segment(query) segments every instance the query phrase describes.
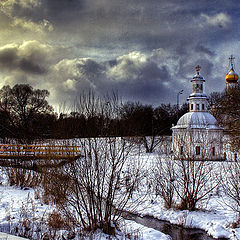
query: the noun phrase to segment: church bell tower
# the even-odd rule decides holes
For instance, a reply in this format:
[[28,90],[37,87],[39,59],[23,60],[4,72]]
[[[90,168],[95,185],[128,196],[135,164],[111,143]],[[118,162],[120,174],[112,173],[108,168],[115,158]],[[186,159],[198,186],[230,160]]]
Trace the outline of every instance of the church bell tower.
[[207,96],[204,92],[204,87],[205,79],[201,76],[200,71],[201,67],[198,65],[194,68],[196,69],[196,73],[191,81],[192,83],[192,95],[191,93],[188,99],[189,105],[189,111],[192,112],[206,112],[207,110],[208,97]]
[[237,73],[234,70],[233,65],[233,61],[235,58],[231,55],[229,59],[231,68],[230,67],[230,71],[227,74],[225,80],[226,80],[226,84],[227,90],[231,88],[234,88],[238,86],[238,81],[239,77]]

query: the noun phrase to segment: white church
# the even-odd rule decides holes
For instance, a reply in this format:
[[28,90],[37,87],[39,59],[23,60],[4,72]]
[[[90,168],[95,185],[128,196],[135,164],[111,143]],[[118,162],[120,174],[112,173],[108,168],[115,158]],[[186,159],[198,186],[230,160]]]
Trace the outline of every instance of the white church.
[[[215,118],[208,111],[208,98],[204,91],[205,78],[200,73],[200,68],[199,64],[196,68],[196,73],[191,80],[192,86],[192,92],[187,100],[189,104],[189,112],[185,114],[178,120],[177,125],[172,127],[172,151],[175,159],[212,160],[235,160],[239,159],[239,152],[232,152],[229,137],[225,132],[223,128],[219,127]],[[231,68],[226,77],[227,89],[232,88],[237,86],[238,76],[233,68],[232,55],[230,59]]]

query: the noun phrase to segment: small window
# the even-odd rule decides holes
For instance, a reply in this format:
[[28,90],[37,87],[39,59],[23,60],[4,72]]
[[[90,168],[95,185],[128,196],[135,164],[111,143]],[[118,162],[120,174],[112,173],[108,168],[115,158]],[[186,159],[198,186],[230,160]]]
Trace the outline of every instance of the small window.
[[212,156],[215,156],[215,147],[213,147],[212,150]]
[[191,104],[191,110],[193,110],[193,104]]
[[180,149],[180,155],[183,155],[183,146],[181,146]]
[[202,104],[202,110],[205,110],[205,106],[206,105]]
[[234,160],[237,161],[237,153],[235,153],[234,156]]
[[198,89],[199,88],[199,84],[196,84],[196,88]]
[[203,90],[203,86],[204,85],[200,84],[199,89],[202,90]]
[[226,160],[226,152],[224,152],[223,157],[224,160]]
[[196,155],[200,155],[200,146],[196,146]]
[[196,104],[196,110],[200,110],[199,105],[200,104]]

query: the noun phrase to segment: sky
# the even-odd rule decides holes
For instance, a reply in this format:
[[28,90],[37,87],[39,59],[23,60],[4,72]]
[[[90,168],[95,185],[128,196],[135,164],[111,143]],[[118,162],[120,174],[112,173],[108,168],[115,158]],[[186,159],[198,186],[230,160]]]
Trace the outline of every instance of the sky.
[[240,74],[240,31],[238,27],[240,20],[240,0],[73,0],[0,0],[0,87],[6,85],[29,84],[35,88],[46,89],[51,93],[48,100],[55,108],[65,105],[73,105],[82,93],[91,90],[98,95],[103,95],[114,92],[125,101],[136,101],[157,106],[163,103],[169,103],[176,104],[178,91],[184,90],[180,98],[180,104],[186,101],[187,96],[191,93],[191,85],[190,80],[194,74],[196,65],[201,65],[201,74],[206,80],[206,94],[225,89],[225,76],[229,69],[229,58],[232,53],[235,58],[235,71]]

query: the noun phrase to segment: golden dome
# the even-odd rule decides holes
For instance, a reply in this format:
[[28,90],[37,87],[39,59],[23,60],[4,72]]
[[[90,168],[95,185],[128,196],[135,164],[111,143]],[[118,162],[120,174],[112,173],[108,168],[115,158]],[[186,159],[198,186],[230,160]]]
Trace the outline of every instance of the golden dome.
[[233,66],[231,63],[231,68],[227,75],[226,74],[226,78],[225,78],[227,83],[233,83],[237,82],[237,81],[239,78],[238,74],[234,71]]

